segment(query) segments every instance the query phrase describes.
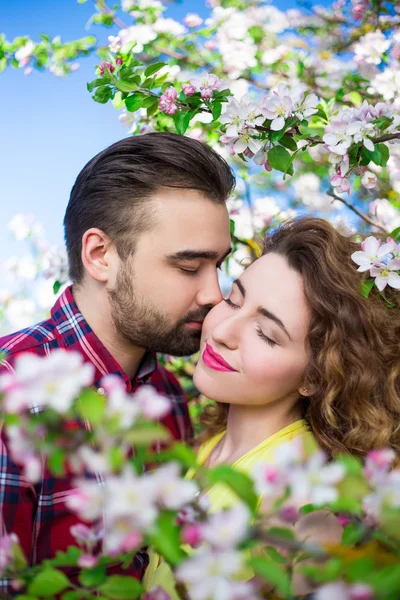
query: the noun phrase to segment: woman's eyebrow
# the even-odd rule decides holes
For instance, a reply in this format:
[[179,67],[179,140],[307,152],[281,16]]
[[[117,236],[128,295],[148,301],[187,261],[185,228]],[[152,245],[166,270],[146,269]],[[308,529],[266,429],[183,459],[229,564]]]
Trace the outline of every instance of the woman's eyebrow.
[[[261,315],[275,322],[285,333],[292,342],[292,338],[281,320],[274,314],[269,311],[265,308],[260,306],[257,310]],[[246,295],[246,290],[241,281],[238,279],[232,282],[236,284],[242,295],[244,299]]]

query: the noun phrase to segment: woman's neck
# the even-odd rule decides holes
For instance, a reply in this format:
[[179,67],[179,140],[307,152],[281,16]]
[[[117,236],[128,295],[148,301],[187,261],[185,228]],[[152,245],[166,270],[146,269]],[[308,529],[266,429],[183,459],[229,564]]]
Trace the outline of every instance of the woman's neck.
[[223,463],[231,464],[269,437],[298,420],[302,418],[301,408],[297,403],[294,408],[291,401],[290,406],[283,402],[264,406],[230,405],[228,415],[226,433],[214,451],[211,462],[213,465]]

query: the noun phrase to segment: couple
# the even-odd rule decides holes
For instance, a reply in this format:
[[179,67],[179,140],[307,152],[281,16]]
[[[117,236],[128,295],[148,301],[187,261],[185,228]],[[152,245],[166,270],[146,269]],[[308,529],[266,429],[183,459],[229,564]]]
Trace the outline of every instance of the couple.
[[[110,372],[121,376],[129,392],[146,382],[171,398],[174,407],[164,421],[175,439],[189,440],[193,433],[183,393],[176,379],[156,362],[155,352],[183,356],[202,351],[193,380],[199,390],[217,403],[204,414],[205,442],[199,451],[199,460],[211,466],[221,463],[234,463],[246,470],[257,460],[273,461],[280,443],[298,436],[311,436],[330,454],[343,451],[362,456],[375,447],[391,446],[398,452],[399,375],[399,308],[389,308],[374,289],[368,300],[359,295],[360,277],[350,255],[359,247],[322,219],[304,218],[287,222],[265,240],[263,256],[250,265],[233,285],[230,296],[222,299],[217,271],[230,251],[230,229],[226,201],[235,184],[227,163],[209,147],[193,139],[167,133],[152,133],[119,141],[93,158],[82,170],[73,186],[64,222],[72,287],[67,288],[57,301],[48,321],[0,339],[0,350],[5,356],[1,371],[12,370],[15,358],[24,351],[43,355],[58,347],[77,350],[96,367],[97,381]],[[0,496],[3,530],[16,532],[31,563],[39,562],[74,543],[69,529],[76,521],[63,503],[72,488],[68,477],[56,479],[44,468],[41,484],[33,486],[21,476],[21,469],[7,455],[7,437],[2,432]],[[141,579],[149,562],[146,552],[139,552],[126,573]],[[225,499],[210,489],[211,509],[223,507]]]

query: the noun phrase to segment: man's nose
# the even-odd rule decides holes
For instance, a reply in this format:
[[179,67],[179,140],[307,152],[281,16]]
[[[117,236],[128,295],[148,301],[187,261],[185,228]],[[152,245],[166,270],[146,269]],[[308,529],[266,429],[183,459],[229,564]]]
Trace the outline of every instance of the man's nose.
[[219,303],[223,298],[218,279],[217,271],[212,276],[208,276],[204,281],[202,286],[199,291],[197,295],[197,304],[200,306],[213,306]]

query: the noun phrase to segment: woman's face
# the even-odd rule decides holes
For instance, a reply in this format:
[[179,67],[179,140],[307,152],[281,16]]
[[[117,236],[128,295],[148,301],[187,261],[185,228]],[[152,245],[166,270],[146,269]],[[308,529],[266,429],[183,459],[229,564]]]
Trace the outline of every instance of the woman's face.
[[219,402],[257,406],[283,401],[295,404],[302,386],[302,378],[310,357],[304,342],[309,328],[310,315],[303,289],[302,277],[290,268],[285,258],[271,252],[254,262],[233,285],[231,294],[212,309],[204,321],[201,343],[201,357],[195,370],[194,381],[197,388],[208,397]]

